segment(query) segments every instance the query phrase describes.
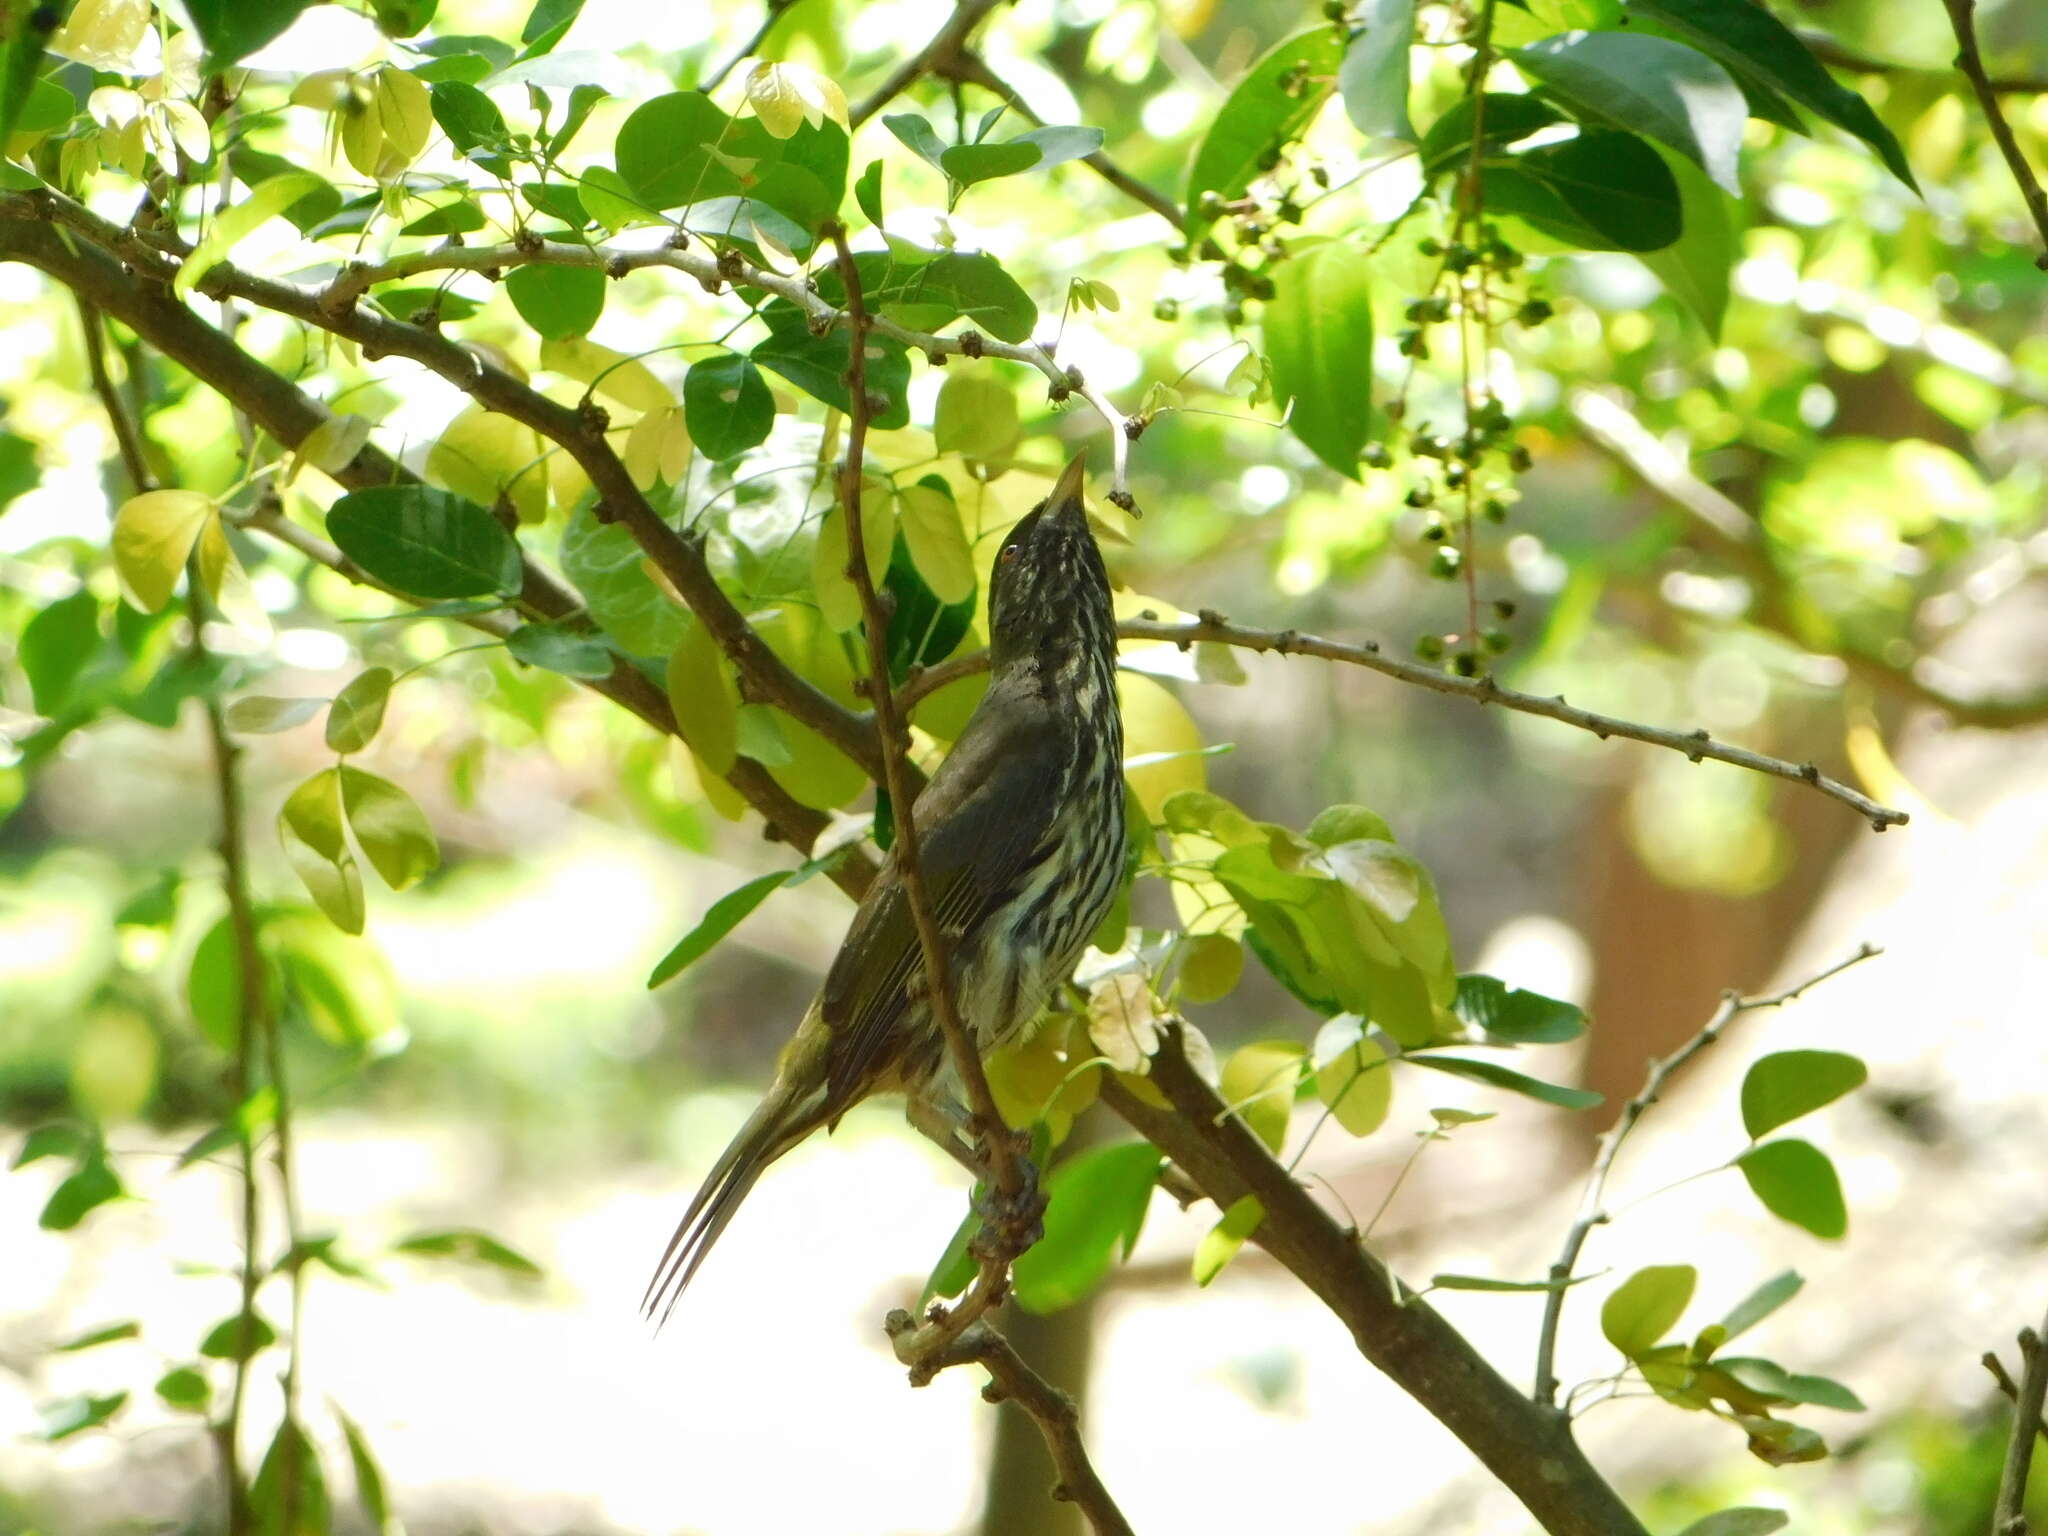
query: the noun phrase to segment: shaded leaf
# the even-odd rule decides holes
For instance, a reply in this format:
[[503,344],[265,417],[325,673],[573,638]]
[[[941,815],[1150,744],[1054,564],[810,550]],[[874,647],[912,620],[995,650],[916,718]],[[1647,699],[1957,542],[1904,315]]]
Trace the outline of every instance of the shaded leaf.
[[1410,76],[1409,63],[1415,23],[1415,0],[1367,0],[1351,13],[1358,26],[1346,46],[1338,77],[1338,87],[1347,116],[1367,139],[1415,140],[1408,109]]
[[1276,269],[1273,298],[1263,306],[1262,345],[1271,361],[1275,401],[1289,411],[1289,427],[1323,462],[1347,478],[1358,479],[1358,457],[1368,437],[1371,418],[1371,363],[1373,330],[1370,286],[1371,262],[1361,249],[1337,240],[1312,247]]
[[1603,1096],[1595,1091],[1567,1087],[1532,1078],[1491,1062],[1418,1051],[1403,1058],[1415,1065],[1465,1077],[1567,1109],[1578,1110],[1594,1107],[1603,1101]]
[[524,582],[521,555],[514,536],[480,505],[452,493],[415,485],[393,485],[351,492],[337,499],[327,512],[327,528],[341,550],[377,580],[408,594],[433,599],[517,593]]
[[366,858],[394,891],[403,891],[439,865],[438,841],[422,810],[407,792],[387,779],[345,765],[339,769],[340,794],[351,829]]
[[368,746],[381,728],[394,676],[388,667],[376,666],[367,669],[346,684],[331,704],[325,729],[326,745],[338,753],[358,752]]
[[690,366],[683,385],[683,411],[690,437],[714,460],[729,459],[763,442],[772,427],[775,412],[773,398],[753,359],[728,352],[700,360]]
[[1149,1142],[1133,1142],[1089,1149],[1056,1165],[1046,1180],[1047,1200],[1043,1237],[1016,1261],[1012,1273],[1018,1305],[1041,1315],[1068,1306],[1094,1292],[1113,1264],[1128,1257],[1141,1231],[1162,1157]]
[[503,285],[519,314],[542,338],[559,339],[587,334],[603,312],[608,282],[603,272],[593,267],[578,267],[533,263],[515,268],[506,274]]
[[1719,63],[1692,48],[1649,34],[1619,31],[1571,31],[1508,52],[1518,66],[1578,109],[1579,118],[1650,137],[1684,154],[1730,195],[1741,195],[1736,162],[1749,109],[1739,89]]
[[1457,996],[1452,1008],[1462,1020],[1498,1038],[1519,1044],[1558,1043],[1577,1038],[1585,1030],[1585,1013],[1575,1005],[1521,989],[1510,989],[1496,978],[1475,973],[1459,977]]
[[1266,1210],[1256,1196],[1246,1195],[1233,1202],[1219,1220],[1199,1242],[1192,1263],[1192,1277],[1198,1286],[1206,1287],[1236,1255],[1262,1222]]

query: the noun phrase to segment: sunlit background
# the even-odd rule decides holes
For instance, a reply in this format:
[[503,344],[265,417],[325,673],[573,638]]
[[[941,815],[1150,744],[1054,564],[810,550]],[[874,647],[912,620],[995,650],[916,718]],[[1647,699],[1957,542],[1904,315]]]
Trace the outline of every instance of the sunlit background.
[[[1914,816],[1885,836],[1811,790],[1297,658],[1245,657],[1243,681],[1169,683],[1217,754],[1196,762],[1214,789],[1293,826],[1338,800],[1374,807],[1435,874],[1461,966],[1587,1006],[1593,1031],[1528,1068],[1605,1093],[1609,1109],[1579,1116],[1411,1072],[1376,1137],[1318,1136],[1299,1169],[1416,1284],[1439,1272],[1536,1279],[1556,1255],[1597,1129],[1721,996],[1796,982],[1872,942],[1886,950],[1778,1013],[1747,1015],[1649,1114],[1614,1174],[1615,1223],[1592,1236],[1559,1359],[1567,1384],[1616,1369],[1596,1316],[1612,1279],[1646,1263],[1697,1263],[1692,1329],[1786,1268],[1807,1286],[1755,1336],[1761,1353],[1850,1384],[1867,1412],[1807,1411],[1833,1456],[1776,1470],[1746,1453],[1740,1431],[1631,1391],[1586,1413],[1587,1449],[1659,1532],[1729,1504],[1782,1507],[1799,1533],[1959,1533],[1985,1529],[2006,1433],[2005,1403],[1981,1364],[2048,1301],[2044,998],[2048,986],[2048,532],[2048,302],[2012,184],[1945,68],[1954,48],[1939,4],[1818,0],[1780,13],[1892,68],[1858,77],[1921,175],[1919,200],[1848,139],[1750,126],[1748,216],[1717,341],[1626,255],[1538,258],[1559,318],[1491,365],[1538,448],[1512,522],[1487,534],[1489,581],[1521,606],[1501,675],[1516,687],[1822,764]],[[1028,1432],[980,1402],[971,1370],[910,1390],[880,1324],[911,1304],[965,1208],[960,1172],[874,1105],[774,1169],[658,1337],[636,1314],[642,1284],[684,1201],[746,1111],[835,948],[849,907],[822,879],[777,894],[677,984],[646,992],[650,966],[726,891],[789,860],[748,822],[724,822],[644,728],[560,678],[469,655],[408,680],[367,763],[418,795],[443,841],[443,870],[413,892],[372,896],[366,944],[324,939],[368,1029],[293,1034],[302,1231],[334,1235],[338,1265],[312,1268],[300,1338],[304,1403],[339,1405],[375,1452],[406,1530],[439,1533],[1065,1533]],[[237,1305],[237,1184],[226,1156],[180,1157],[229,1100],[185,987],[193,952],[221,917],[211,780],[200,723],[101,722],[25,773],[18,748],[38,724],[21,671],[0,651],[0,1103],[12,1144],[43,1123],[101,1124],[127,1194],[66,1232],[37,1224],[68,1163],[42,1159],[0,1178],[0,1532],[212,1531],[215,1465],[204,1431],[149,1390]],[[1017,1328],[1084,1408],[1100,1471],[1139,1531],[1516,1532],[1529,1521],[1286,1274],[1250,1250],[1204,1290],[1187,1273],[1215,1211],[1156,1196],[1136,1253],[1092,1302]],[[1059,354],[1125,405],[1178,374],[1186,397],[1132,449],[1141,520],[1110,561],[1124,586],[1177,608],[1406,648],[1457,622],[1393,474],[1345,484],[1236,394],[1212,273],[1171,263],[1172,231],[1076,165],[956,210],[959,243],[1003,253],[1053,322],[1069,275],[1111,283],[1121,309],[1067,316]],[[1270,41],[1315,16],[1244,0],[1020,0],[986,29],[984,56],[1048,121],[1102,124],[1119,162],[1170,194],[1227,86]],[[9,429],[42,444],[41,482],[0,512],[0,603],[14,616],[70,589],[107,541],[109,439],[68,302],[22,266],[0,266],[0,387]],[[1811,1124],[1843,1174],[1851,1232],[1831,1245],[1765,1215],[1733,1170],[1687,1181],[1743,1147],[1736,1086],[1758,1053],[1800,1046],[1857,1053],[1872,1082]],[[453,625],[370,625],[386,598],[257,569],[272,632],[240,631],[264,693],[331,695],[371,657],[403,667],[464,643]],[[699,78],[753,35],[761,7],[590,3],[561,47],[613,89],[582,142],[601,149],[632,102]],[[799,0],[764,45],[867,89],[944,15],[928,0]],[[328,759],[315,726],[246,743],[259,894],[302,899],[268,827],[283,792]],[[354,399],[415,462],[465,402],[446,384],[388,362]],[[1512,1380],[1530,1377],[1541,1295],[1443,1292],[1433,1298]],[[593,337],[623,351],[706,330],[711,300],[652,278],[620,291]],[[388,47],[362,16],[321,5],[252,63],[285,72],[373,61]],[[1193,1017],[1217,1043],[1312,1034],[1317,1021],[1261,975]],[[1684,504],[1706,481],[1797,551],[1775,594]],[[153,429],[201,483],[237,475],[227,408],[197,390]],[[2012,0],[1982,10],[1996,69],[2048,74],[2048,11]],[[481,1227],[538,1269],[393,1251],[409,1235]],[[310,1410],[343,1531],[365,1531],[338,1419]],[[1398,214],[1418,183],[1404,161],[1353,184],[1345,218]],[[525,5],[442,0],[438,30],[516,33]],[[132,1398],[109,1429],[48,1439],[67,1404],[123,1390]],[[1500,1111],[1429,1147],[1386,1200],[1438,1106]],[[2048,95],[2006,97],[2036,164],[2048,156]],[[1026,424],[1102,450],[1085,412],[1051,423],[1026,383]],[[1935,694],[2021,701],[1973,726],[1932,707]],[[295,259],[281,222],[239,250],[252,268]],[[69,1353],[53,1345],[131,1319],[140,1336]],[[1416,78],[1439,106],[1455,93],[1450,49]],[[272,1423],[280,1387],[262,1368],[247,1417]],[[1356,134],[1329,113],[1327,153],[1356,163]],[[817,441],[786,420],[770,444],[801,460]],[[920,369],[911,396],[922,419],[943,376]],[[322,165],[319,121],[304,113],[302,155]],[[853,164],[896,150],[869,125]],[[1381,381],[1407,367],[1382,335]]]

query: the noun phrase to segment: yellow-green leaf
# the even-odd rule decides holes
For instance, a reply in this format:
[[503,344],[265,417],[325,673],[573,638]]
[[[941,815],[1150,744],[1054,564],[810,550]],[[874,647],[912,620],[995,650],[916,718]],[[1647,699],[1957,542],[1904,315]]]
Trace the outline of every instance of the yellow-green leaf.
[[132,497],[120,507],[114,522],[112,546],[117,569],[137,604],[146,611],[159,612],[168,605],[187,560],[208,518],[215,513],[214,499],[194,490],[155,490]]
[[1296,1088],[1306,1053],[1299,1041],[1271,1040],[1247,1044],[1234,1052],[1224,1065],[1219,1091],[1224,1101],[1271,1150],[1278,1153],[1285,1141]]
[[692,617],[685,626],[682,637],[669,658],[666,677],[668,693],[681,737],[705,768],[720,776],[730,773],[736,759],[738,698],[736,686],[715,639],[701,622]]
[[976,589],[976,577],[971,550],[958,507],[948,492],[933,485],[916,483],[898,489],[897,504],[902,533],[916,569],[941,603],[954,604],[969,598]]
[[338,927],[351,934],[361,933],[365,911],[360,871],[346,841],[337,769],[326,769],[305,781],[286,799],[279,816],[280,837],[288,859],[316,904]]
[[341,796],[351,830],[367,858],[394,891],[405,889],[438,866],[440,858],[437,840],[422,810],[405,790],[385,779],[345,765],[339,769]]
[[990,374],[980,374],[950,370],[934,407],[933,436],[940,453],[956,452],[975,460],[1003,460],[1012,456],[1020,438],[1019,414],[1015,395],[1007,384]]
[[394,675],[389,668],[378,666],[367,669],[349,682],[334,699],[329,712],[325,732],[326,745],[338,753],[360,752],[375,737],[382,724]]
[[1124,718],[1126,757],[1154,759],[1127,771],[1127,780],[1151,820],[1160,821],[1166,801],[1179,792],[1206,788],[1204,761],[1199,754],[1203,745],[1198,728],[1174,694],[1152,678],[1121,671],[1116,679]]
[[1341,1126],[1353,1135],[1364,1136],[1377,1129],[1385,1120],[1390,1108],[1393,1078],[1384,1049],[1363,1033],[1363,1020],[1353,1013],[1330,1019],[1317,1034],[1314,1051],[1317,1095]]
[[325,185],[320,178],[308,172],[288,172],[270,177],[257,185],[245,200],[217,212],[206,227],[205,233],[182,263],[173,281],[174,292],[181,298],[188,296],[202,277],[228,255],[234,244],[272,217],[278,216],[307,194]]
[[[814,550],[813,577],[820,613],[832,630],[842,632],[855,628],[863,619],[859,594],[847,574],[849,559],[847,532],[843,509],[836,505],[828,510],[820,527]],[[872,476],[864,480],[860,500],[864,552],[871,581],[879,588],[889,563],[895,533],[894,500],[888,482]]]
[[1697,1278],[1697,1270],[1691,1265],[1648,1266],[1633,1273],[1608,1297],[1601,1310],[1602,1334],[1623,1354],[1635,1359],[1653,1349],[1677,1322],[1692,1297]]
[[378,71],[374,95],[375,109],[386,146],[402,164],[409,164],[425,149],[434,125],[430,93],[425,85],[403,70],[387,64]]
[[531,427],[474,403],[453,417],[427,455],[426,476],[430,482],[489,509],[502,497],[510,502],[522,524],[539,522],[545,514],[548,491],[545,463],[546,444]]
[[1193,1259],[1192,1275],[1196,1285],[1206,1287],[1234,1257],[1262,1222],[1265,1210],[1256,1196],[1246,1195],[1233,1202],[1213,1228],[1201,1239]]
[[672,393],[643,362],[581,336],[544,339],[539,354],[541,366],[591,386],[596,392],[632,409],[647,413],[676,407],[677,401]]
[[1242,974],[1244,962],[1243,945],[1235,938],[1219,933],[1204,933],[1190,939],[1180,972],[1180,995],[1186,1002],[1201,1004],[1217,1001],[1234,990]]
[[850,117],[843,91],[834,81],[801,64],[760,61],[750,71],[745,86],[747,100],[770,135],[777,139],[790,139],[806,121],[816,127],[829,118],[851,133]]

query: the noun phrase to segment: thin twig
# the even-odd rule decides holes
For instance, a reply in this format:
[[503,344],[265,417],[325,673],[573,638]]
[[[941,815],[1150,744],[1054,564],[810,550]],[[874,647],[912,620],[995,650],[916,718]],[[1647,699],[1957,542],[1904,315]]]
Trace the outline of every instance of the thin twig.
[[1744,1013],[1781,1006],[1849,968],[1882,952],[1866,942],[1853,954],[1788,989],[1767,996],[1745,997],[1730,989],[1705,1025],[1666,1059],[1652,1061],[1643,1087],[1623,1108],[1615,1123],[1600,1137],[1577,1212],[1549,1274],[1550,1282],[1538,1338],[1532,1399],[1543,1408],[1556,1407],[1555,1351],[1564,1300],[1579,1256],[1591,1230],[1609,1220],[1604,1198],[1607,1182],[1621,1146],[1676,1073],[1701,1052],[1716,1042],[1731,1022]]
[[[1806,643],[1795,594],[1764,541],[1760,523],[1720,491],[1698,478],[1622,405],[1609,396],[1592,390],[1575,390],[1568,401],[1573,416],[1595,444],[1611,454],[1646,486],[1683,512],[1714,550],[1731,562],[1756,593],[1759,604],[1750,621],[1803,648]],[[1898,665],[1846,643],[1831,651],[1857,678],[1942,711],[1957,723],[1992,728],[2008,728],[2048,718],[2048,689],[1994,698],[1960,696],[1921,676],[1914,664]]]
[[2015,1417],[2002,1468],[1999,1491],[1991,1531],[1993,1536],[2026,1536],[2025,1499],[2036,1434],[2048,1392],[2048,1347],[2032,1329],[2022,1329],[2018,1338],[2023,1363],[2022,1376],[2015,1398]]
[[782,15],[794,0],[766,0],[763,17],[752,35],[735,53],[709,75],[699,82],[696,88],[706,94],[714,92],[734,68],[756,52]]
[[1994,139],[2009,168],[2045,248],[2035,258],[2036,267],[2048,272],[2048,195],[2020,147],[2005,114],[1996,89],[1985,70],[1978,43],[1974,15],[1977,0],[1943,0],[1958,44],[1956,66],[1971,83]]
[[[1026,1194],[1026,1176],[1020,1155],[997,1106],[981,1063],[977,1042],[960,1017],[953,991],[945,939],[932,910],[921,860],[921,837],[906,769],[907,735],[895,706],[888,663],[887,616],[868,566],[861,512],[865,442],[872,412],[865,371],[867,314],[859,272],[841,225],[828,227],[852,320],[847,444],[838,486],[848,552],[847,576],[859,597],[869,663],[869,689],[880,735],[884,783],[895,818],[894,862],[916,930],[922,958],[924,995],[961,1082],[998,1200],[1015,1204]],[[975,1289],[951,1313],[936,1317],[910,1341],[898,1340],[898,1354],[935,1355],[999,1298],[1006,1285],[1010,1255],[994,1244],[985,1255]]]
[[[1488,677],[1462,678],[1423,663],[1404,660],[1382,652],[1376,643],[1346,644],[1291,630],[1271,631],[1238,626],[1212,611],[1203,610],[1195,621],[1125,620],[1118,624],[1118,637],[1125,640],[1165,640],[1183,646],[1207,641],[1250,651],[1308,655],[1362,667],[1431,690],[1550,719],[1585,730],[1601,738],[1621,737],[1676,751],[1696,762],[1704,758],[1810,786],[1857,811],[1878,831],[1910,821],[1907,812],[1881,804],[1820,771],[1814,763],[1794,763],[1719,741],[1702,729],[1689,732],[1649,725],[1568,705],[1562,695],[1540,696],[1504,687]],[[899,707],[906,707],[947,683],[987,668],[986,652],[951,659],[908,680],[898,696]]]
[[[1009,1401],[1031,1417],[1043,1437],[1059,1481],[1052,1491],[1054,1499],[1075,1503],[1097,1536],[1132,1536],[1132,1527],[1114,1502],[1092,1464],[1079,1431],[1079,1414],[1072,1397],[1047,1382],[1022,1359],[1007,1339],[984,1320],[975,1322],[930,1360],[934,1371],[965,1363],[984,1366],[991,1378],[981,1394],[990,1403]],[[891,1313],[887,1325],[892,1339],[915,1332],[919,1327],[910,1314],[900,1309]]]
[[[2012,1378],[1995,1352],[1987,1352],[1981,1358],[1981,1362],[1992,1376],[1999,1389],[2008,1400],[2016,1404],[2019,1400],[2019,1388]],[[2037,1433],[2048,1439],[2048,1418],[2037,1413],[2036,1420]]]
[[[1945,70],[1875,58],[1851,50],[1829,35],[1809,29],[1794,28],[1801,43],[1823,63],[1856,73],[1929,77],[1944,74]],[[1997,75],[1987,77],[1991,88],[2000,95],[2048,93],[2048,75]]]
[[948,59],[963,47],[968,36],[995,7],[999,0],[958,0],[953,13],[922,49],[899,65],[878,88],[854,107],[851,113],[851,122],[856,128],[873,116],[923,75],[932,71],[935,62]]

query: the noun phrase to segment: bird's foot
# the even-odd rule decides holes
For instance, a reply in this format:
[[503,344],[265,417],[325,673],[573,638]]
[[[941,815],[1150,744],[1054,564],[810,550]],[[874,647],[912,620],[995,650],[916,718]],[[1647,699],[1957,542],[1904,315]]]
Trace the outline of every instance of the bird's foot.
[[[973,1206],[982,1223],[970,1245],[970,1254],[978,1261],[1010,1262],[1034,1245],[1044,1234],[1043,1216],[1048,1202],[1036,1167],[1029,1156],[1030,1135],[1005,1129],[994,1133],[1011,1139],[1012,1157],[1022,1179],[1015,1193],[1004,1193],[990,1174]],[[991,1163],[986,1135],[980,1147],[985,1165]]]

